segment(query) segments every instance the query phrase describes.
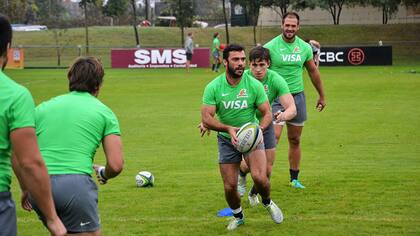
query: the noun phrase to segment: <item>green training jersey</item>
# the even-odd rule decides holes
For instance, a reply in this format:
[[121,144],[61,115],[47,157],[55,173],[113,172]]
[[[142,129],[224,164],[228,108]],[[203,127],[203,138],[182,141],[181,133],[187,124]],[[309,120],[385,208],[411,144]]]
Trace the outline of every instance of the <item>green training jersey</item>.
[[[223,73],[208,84],[204,90],[203,99],[203,104],[205,105],[216,106],[216,113],[218,118],[221,123],[235,127],[239,127],[248,122],[254,122],[258,123],[256,116],[257,107],[263,103],[268,101],[266,94],[265,94],[263,85],[252,77],[244,74],[240,82],[235,86],[230,85],[227,81],[225,72]],[[219,132],[224,136],[230,138],[229,134],[225,132]]]
[[[290,94],[290,92],[288,86],[286,82],[279,74],[272,70],[268,69],[266,74],[262,81],[260,81],[263,85],[264,87],[265,92],[268,98],[270,105],[272,105],[273,101],[277,99],[277,98],[286,94]],[[254,78],[252,74],[251,70],[247,70],[243,73]],[[258,109],[257,112],[257,118],[260,119],[262,115]],[[254,79],[258,81],[259,81],[256,78]]]
[[44,159],[50,175],[59,174],[92,174],[92,169],[93,159],[97,149],[105,136],[112,134],[120,135],[120,130],[118,121],[114,113],[105,105],[95,97],[86,92],[72,92],[56,97],[39,105],[35,111],[35,116],[36,128],[40,150]]
[[212,48],[212,53],[217,52],[215,51],[219,51],[216,49],[220,47],[220,40],[216,37],[215,39],[214,37]]
[[15,82],[8,77],[0,70],[0,192],[9,191],[11,180],[11,152],[10,133],[14,130],[18,128],[31,127],[35,127],[34,112],[35,104],[28,90]]
[[304,63],[308,61],[313,59],[312,49],[310,45],[297,36],[295,36],[294,42],[288,43],[283,40],[282,35],[279,35],[264,45],[265,48],[269,49],[271,57],[271,62],[270,69],[274,70],[284,78],[288,84],[291,93],[296,93],[300,92],[304,90],[303,77],[303,71]]

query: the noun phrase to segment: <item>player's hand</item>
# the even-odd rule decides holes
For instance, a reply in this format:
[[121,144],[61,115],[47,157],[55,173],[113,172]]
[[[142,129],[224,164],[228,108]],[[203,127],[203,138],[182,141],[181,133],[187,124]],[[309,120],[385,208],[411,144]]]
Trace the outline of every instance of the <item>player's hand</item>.
[[63,236],[67,234],[67,231],[65,227],[61,221],[57,216],[55,219],[51,220],[47,220],[47,225],[48,229],[50,232],[52,236]]
[[228,132],[231,137],[231,141],[233,145],[234,146],[236,147],[238,143],[238,139],[236,134],[239,129],[240,128],[229,126],[228,131]]
[[106,184],[107,182],[107,178],[105,178],[104,174],[105,170],[105,167],[103,166],[98,165],[94,164],[93,167],[96,173],[96,175],[97,179],[100,184]]
[[21,195],[21,206],[24,210],[28,211],[32,211],[33,208],[32,207],[31,203],[29,201],[29,192],[27,191],[23,191]]
[[202,122],[198,125],[197,129],[198,128],[200,129],[201,137],[203,137],[207,132],[207,136],[211,135],[210,134],[210,129],[207,129]]
[[324,98],[319,98],[317,102],[316,108],[319,112],[323,110],[325,108],[326,104]]
[[284,118],[284,113],[280,111],[278,111],[274,114],[275,118],[275,122],[278,123],[280,123],[284,121],[285,121]]

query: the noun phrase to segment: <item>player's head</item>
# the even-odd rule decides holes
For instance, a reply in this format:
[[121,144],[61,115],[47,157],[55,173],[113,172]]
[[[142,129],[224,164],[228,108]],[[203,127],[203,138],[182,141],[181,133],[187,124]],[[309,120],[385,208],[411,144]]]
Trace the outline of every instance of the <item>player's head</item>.
[[219,32],[215,32],[213,35],[213,38],[215,38],[219,36],[221,34]]
[[295,12],[287,12],[287,13],[283,15],[281,29],[282,27],[283,33],[283,37],[288,40],[293,40],[296,34],[299,29],[299,19],[300,21],[299,15]]
[[249,56],[249,60],[251,72],[253,76],[259,80],[263,80],[267,72],[268,67],[270,66],[271,60],[270,54],[269,50],[261,46],[257,46],[250,51]]
[[67,75],[69,82],[69,90],[71,91],[88,92],[96,96],[103,81],[104,74],[104,70],[102,64],[97,58],[93,57],[79,57],[74,61],[69,70]]
[[0,14],[0,61],[3,63],[0,65],[2,70],[3,70],[7,63],[7,52],[11,44],[12,36],[12,29],[9,21],[5,15]]
[[192,32],[188,32],[187,36],[189,37],[193,37],[193,33]]
[[223,62],[225,66],[226,70],[226,73],[230,75],[233,78],[241,78],[244,71],[245,65],[246,55],[245,57],[244,47],[241,46],[236,44],[231,44],[227,46],[226,46],[223,52]]

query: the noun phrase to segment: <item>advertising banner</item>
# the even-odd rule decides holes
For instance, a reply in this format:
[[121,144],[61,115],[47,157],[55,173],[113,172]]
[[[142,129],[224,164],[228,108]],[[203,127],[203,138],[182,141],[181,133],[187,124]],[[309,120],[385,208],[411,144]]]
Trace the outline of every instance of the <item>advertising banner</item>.
[[320,55],[320,66],[349,66],[372,65],[392,65],[392,46],[359,47],[322,47]]
[[10,48],[8,51],[7,55],[8,59],[8,64],[7,62],[6,68],[11,69],[23,69],[24,67],[24,50],[20,48]]
[[[111,49],[111,67],[114,68],[181,68],[185,67],[186,61],[186,53],[184,49],[176,48],[162,49],[164,48],[143,48],[139,49]],[[190,67],[192,68],[197,67],[209,67],[210,52],[209,48],[195,48],[194,51]]]

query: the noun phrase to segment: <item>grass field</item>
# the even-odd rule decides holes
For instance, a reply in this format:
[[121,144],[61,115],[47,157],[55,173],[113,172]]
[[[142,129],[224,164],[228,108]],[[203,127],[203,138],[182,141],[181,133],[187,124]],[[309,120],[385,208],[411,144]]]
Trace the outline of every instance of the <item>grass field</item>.
[[[321,113],[315,112],[316,93],[307,78],[305,82],[309,117],[302,137],[303,155],[301,179],[307,187],[304,191],[288,188],[287,148],[284,138],[280,142],[272,178],[272,197],[280,205],[285,215],[285,221],[279,225],[274,224],[262,206],[251,208],[245,198],[243,202],[246,224],[231,235],[420,235],[420,110],[418,104],[420,100],[420,65],[412,67],[404,66],[380,67],[348,67],[320,68],[327,95],[327,109]],[[221,178],[218,171],[216,138],[214,133],[209,137],[201,138],[196,127],[200,119],[201,96],[204,86],[216,75],[207,69],[194,69],[189,75],[182,70],[124,70],[108,69],[100,99],[117,113],[122,129],[126,164],[121,176],[100,187],[99,202],[103,235],[221,235],[228,234],[226,229],[227,219],[216,217],[216,212],[226,206]],[[36,104],[67,91],[66,70],[9,70],[5,72],[32,91]],[[18,205],[18,223],[19,235],[47,235],[34,213],[23,212]],[[139,170],[150,170],[156,177],[156,186],[152,188],[136,188],[134,178]],[[96,163],[104,163],[103,151],[97,151]],[[13,186],[14,199],[18,202],[19,192],[15,180]],[[248,187],[252,183],[248,177]]]

